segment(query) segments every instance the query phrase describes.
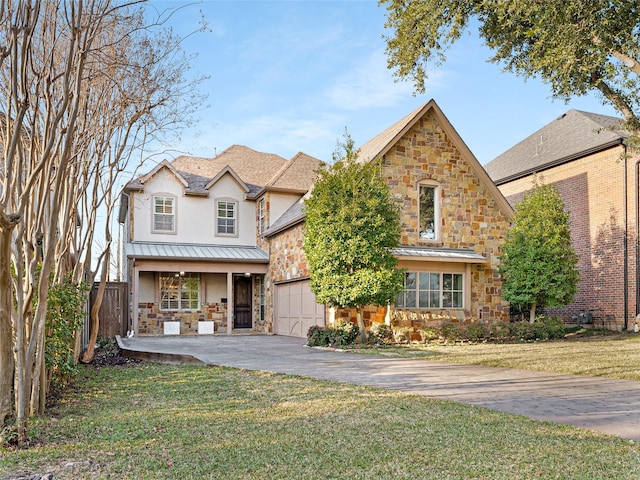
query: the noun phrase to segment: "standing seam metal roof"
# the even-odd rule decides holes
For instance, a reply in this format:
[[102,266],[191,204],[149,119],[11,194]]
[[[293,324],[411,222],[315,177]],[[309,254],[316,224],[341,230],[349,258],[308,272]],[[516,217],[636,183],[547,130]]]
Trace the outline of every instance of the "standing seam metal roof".
[[125,244],[125,251],[128,258],[145,258],[149,259],[153,258],[172,259],[197,260],[230,261],[261,263],[268,263],[269,258],[267,253],[258,247],[244,246],[218,245],[183,244],[140,242],[134,242]]

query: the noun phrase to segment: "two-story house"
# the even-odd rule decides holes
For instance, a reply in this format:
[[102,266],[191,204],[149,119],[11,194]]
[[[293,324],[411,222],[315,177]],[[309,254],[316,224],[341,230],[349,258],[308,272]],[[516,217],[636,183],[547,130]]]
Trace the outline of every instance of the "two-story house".
[[131,329],[137,334],[187,334],[244,331],[269,331],[270,325],[265,316],[265,277],[270,259],[266,242],[260,238],[272,218],[278,218],[310,188],[321,161],[300,152],[289,161],[277,155],[258,152],[243,146],[234,145],[214,158],[179,157],[171,162],[164,161],[148,173],[126,185],[119,221],[125,224],[126,241],[124,245],[133,311]]
[[577,293],[572,304],[557,309],[547,309],[547,313],[560,316],[567,322],[577,319],[590,321],[610,329],[627,329],[633,326],[635,317],[640,313],[640,283],[638,279],[640,256],[640,246],[638,242],[640,199],[640,157],[635,150],[627,146],[629,132],[622,130],[622,120],[614,117],[575,110],[570,110],[533,133],[485,165],[486,169],[505,197],[514,205],[533,187],[533,179],[542,177],[543,183],[556,185],[570,215],[572,243],[579,257],[580,280]]
[[[513,212],[510,206],[435,102],[432,100],[409,114],[360,147],[358,160],[362,162],[380,161],[383,176],[400,207],[402,232],[399,247],[394,252],[405,271],[405,292],[386,308],[369,307],[362,312],[366,323],[389,321],[403,325],[417,327],[431,323],[485,321],[509,321],[509,306],[501,297],[501,281],[496,270],[499,259],[499,248],[509,227]],[[268,274],[267,304],[275,307],[269,314],[274,320],[276,334],[303,335],[320,310],[314,308],[308,279],[310,275],[302,249],[304,233],[304,208],[302,200],[295,204],[265,232],[271,246]],[[355,312],[339,309],[328,312],[327,319],[345,318],[355,322]]]
[[[242,330],[304,337],[311,325],[322,325],[338,317],[352,318],[352,312],[318,305],[309,286],[310,274],[302,247],[304,238],[304,195],[309,194],[320,161],[301,153],[290,160],[235,145],[211,160],[185,157],[161,164],[127,186],[120,220],[127,223],[128,239],[125,247],[129,265],[134,331],[138,334],[230,333]],[[496,271],[500,248],[510,224],[513,210],[434,101],[427,102],[359,148],[359,161],[381,161],[383,176],[401,209],[401,244],[394,253],[405,272],[405,290],[392,306],[365,309],[365,322],[391,321],[414,327],[431,322],[509,321],[509,305],[501,299],[501,281]]]

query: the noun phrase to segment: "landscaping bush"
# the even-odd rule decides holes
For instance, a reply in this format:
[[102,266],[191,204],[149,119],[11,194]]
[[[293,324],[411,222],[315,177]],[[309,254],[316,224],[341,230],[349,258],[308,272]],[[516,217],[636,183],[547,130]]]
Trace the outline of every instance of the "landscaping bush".
[[489,335],[489,328],[486,324],[482,323],[472,323],[466,326],[466,337],[468,341],[475,342],[480,342],[488,339]]
[[447,341],[456,341],[464,339],[464,327],[459,324],[450,323],[446,323],[441,326],[441,336]]
[[354,343],[360,332],[358,327],[354,324],[348,321],[339,320],[335,322],[334,327],[335,336],[333,344],[336,346],[346,346]]
[[420,336],[421,334],[421,339],[423,343],[427,343],[440,337],[440,335],[437,328],[431,327],[422,327],[419,331]]
[[522,321],[511,324],[511,334],[515,341],[530,341],[535,339],[535,334],[534,329],[532,324],[527,321]]
[[493,323],[489,327],[489,335],[492,340],[498,342],[503,341],[509,339],[511,333],[510,329],[509,324],[504,322],[498,321]]
[[334,331],[329,327],[313,326],[309,328],[307,335],[308,343],[307,341],[308,346],[329,346],[333,343],[335,336]]
[[393,343],[394,341],[393,329],[389,325],[382,323],[374,323],[369,333],[369,342],[373,344],[384,345],[388,345]]
[[393,335],[395,343],[404,344],[409,343],[413,329],[412,327],[397,327],[393,329]]
[[562,320],[558,317],[541,317],[541,321],[545,326],[547,332],[550,339],[556,339],[563,338],[566,334],[566,329],[564,324]]

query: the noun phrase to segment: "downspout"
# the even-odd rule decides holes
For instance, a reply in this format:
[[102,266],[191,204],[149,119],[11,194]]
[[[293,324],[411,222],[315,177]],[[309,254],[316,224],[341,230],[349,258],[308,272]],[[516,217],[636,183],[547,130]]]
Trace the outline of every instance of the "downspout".
[[[629,297],[628,286],[629,282],[628,273],[629,268],[628,261],[628,162],[627,147],[624,139],[622,139],[621,144],[623,151],[623,156],[624,160],[623,165],[624,170],[623,181],[623,211],[624,217],[623,221],[624,225],[623,250],[623,256],[624,260],[623,267],[623,296],[624,308],[623,331],[626,331],[628,327],[628,301]],[[636,280],[636,301],[638,293]],[[637,206],[636,208],[636,224],[637,222]],[[636,174],[636,184],[638,179]],[[636,188],[636,197],[637,195],[637,186]],[[637,308],[637,300],[636,302],[636,310]]]
[[628,327],[628,285],[629,281],[628,276],[628,213],[628,189],[627,185],[628,179],[628,168],[627,147],[623,138],[621,142],[624,160],[623,165],[624,169],[623,182],[623,209],[624,219],[623,256],[624,260],[623,269],[623,296],[624,308],[623,331],[626,331]]
[[[635,226],[635,285],[636,302],[635,311],[636,318],[640,312],[640,287],[639,283],[640,263],[640,214],[639,216],[640,208],[640,158],[638,158],[635,163],[635,191],[634,195],[635,199],[634,204]],[[626,144],[625,146],[625,155],[626,153]]]

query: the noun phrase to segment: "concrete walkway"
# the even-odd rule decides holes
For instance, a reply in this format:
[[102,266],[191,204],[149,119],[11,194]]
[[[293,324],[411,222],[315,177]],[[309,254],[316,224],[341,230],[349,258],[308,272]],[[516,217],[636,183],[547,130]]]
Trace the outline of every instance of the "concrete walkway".
[[366,355],[304,347],[305,339],[280,336],[241,335],[235,336],[216,335],[195,337],[142,337],[118,339],[121,348],[129,355],[164,361],[188,362],[299,375],[395,390],[442,400],[450,400],[537,419],[581,427],[640,442],[640,382],[568,375],[489,367],[460,365],[426,360]]

